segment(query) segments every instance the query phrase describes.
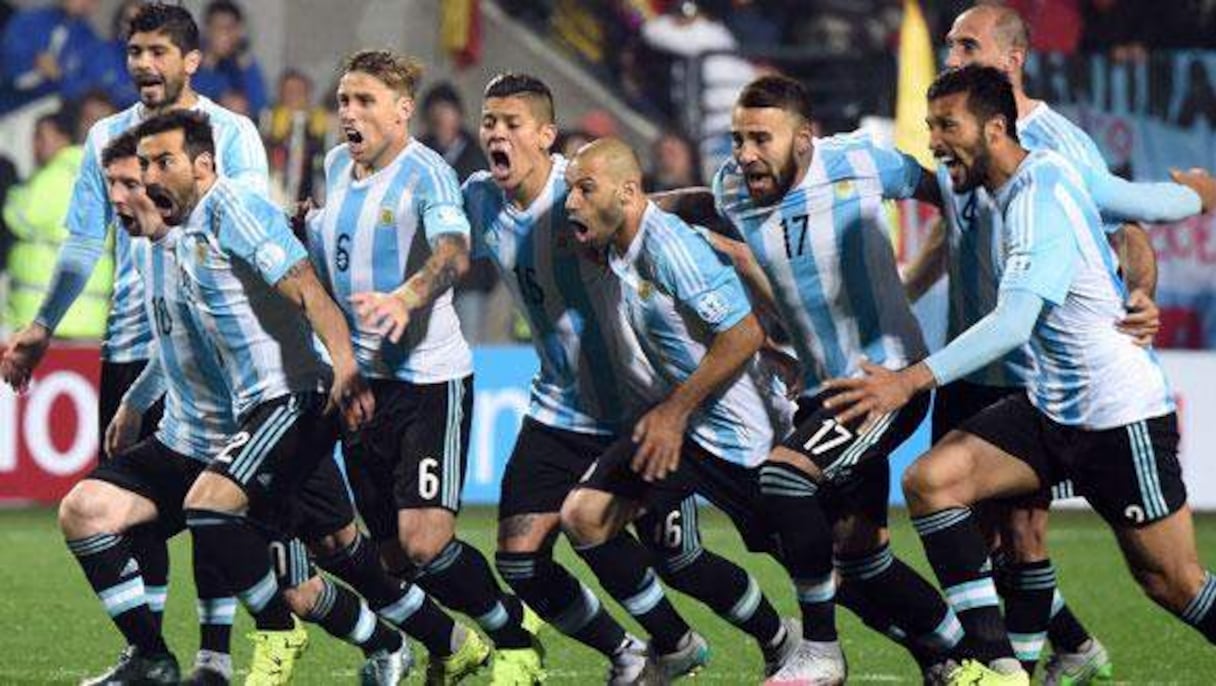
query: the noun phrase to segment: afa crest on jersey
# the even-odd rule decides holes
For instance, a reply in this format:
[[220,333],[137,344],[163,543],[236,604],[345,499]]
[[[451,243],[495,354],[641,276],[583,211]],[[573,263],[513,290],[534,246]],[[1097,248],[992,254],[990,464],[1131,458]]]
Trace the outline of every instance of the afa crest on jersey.
[[847,199],[855,194],[855,186],[853,182],[845,180],[833,184],[834,193],[837,199]]
[[393,210],[389,207],[382,207],[380,211],[378,224],[385,226],[392,226],[395,222],[395,216]]
[[642,299],[647,300],[651,297],[654,291],[654,286],[650,281],[640,280],[638,288],[638,294]]

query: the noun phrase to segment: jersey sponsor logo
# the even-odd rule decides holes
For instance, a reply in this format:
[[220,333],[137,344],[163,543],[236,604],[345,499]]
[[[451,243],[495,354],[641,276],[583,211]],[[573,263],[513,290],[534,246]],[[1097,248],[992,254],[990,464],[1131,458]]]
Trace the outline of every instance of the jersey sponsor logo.
[[265,242],[257,250],[255,254],[255,261],[258,267],[264,272],[269,272],[277,270],[286,259],[286,251],[280,246],[273,242]]
[[730,310],[729,306],[723,297],[719,294],[715,292],[710,292],[701,297],[696,305],[696,309],[699,316],[707,323],[714,325],[718,324],[725,320]]

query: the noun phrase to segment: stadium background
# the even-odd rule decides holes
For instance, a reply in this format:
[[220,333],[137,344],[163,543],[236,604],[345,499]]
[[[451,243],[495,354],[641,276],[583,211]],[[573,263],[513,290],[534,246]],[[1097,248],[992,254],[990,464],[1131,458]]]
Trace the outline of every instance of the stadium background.
[[[683,56],[665,53],[643,38],[644,26],[682,3],[627,0],[582,3],[565,0],[251,0],[243,4],[248,42],[269,82],[288,67],[310,75],[324,99],[339,57],[358,47],[390,46],[421,58],[428,68],[423,88],[446,80],[465,101],[466,127],[475,132],[480,89],[492,74],[507,68],[538,74],[553,86],[562,128],[595,131],[608,125],[642,150],[671,129],[691,140],[705,170],[730,150],[723,129],[734,91],[759,69],[776,68],[805,78],[815,95],[823,134],[862,126],[897,141],[909,151],[924,151],[920,107],[949,18],[968,2],[925,2],[923,7],[899,0],[703,3],[734,12],[768,7],[787,19],[792,13],[833,12],[877,18],[859,29],[875,33],[862,49],[833,49],[834,33],[815,34],[797,43],[710,45]],[[47,670],[60,664],[53,651],[36,658],[38,641],[59,627],[32,618],[43,610],[33,583],[62,577],[63,591],[98,630],[104,619],[71,569],[45,505],[54,503],[94,462],[98,443],[95,422],[97,347],[91,342],[57,343],[26,395],[0,388],[0,574],[0,617],[32,617],[17,625],[32,630],[0,638],[0,657],[23,655],[12,668],[0,660],[0,682],[36,682],[80,675]],[[1114,170],[1138,179],[1162,179],[1170,167],[1216,166],[1216,45],[1158,46],[1145,38],[1139,54],[1075,44],[1071,52],[1038,54],[1028,67],[1027,91],[1052,103],[1090,132]],[[1216,511],[1216,323],[1216,216],[1210,215],[1176,225],[1150,227],[1161,269],[1159,296],[1165,327],[1158,341],[1181,408],[1182,458],[1193,507]],[[1216,677],[1216,659],[1200,641],[1150,609],[1123,573],[1113,543],[1092,514],[1062,517],[1052,536],[1075,542],[1068,553],[1058,553],[1064,586],[1084,611],[1117,593],[1125,600],[1099,608],[1093,621],[1104,640],[1112,623],[1114,648],[1141,651],[1129,677],[1135,682],[1211,683]],[[529,346],[499,342],[491,335],[475,351],[477,391],[465,502],[495,504],[500,473],[527,403],[527,383],[537,363]],[[23,177],[32,167],[31,136],[35,118],[61,104],[52,96],[0,116],[0,153],[12,158]],[[861,679],[891,681],[911,673],[909,663],[871,637],[846,644],[852,660],[862,659]],[[909,205],[893,208],[893,245],[902,259],[913,255],[933,216],[929,209]],[[940,345],[945,314],[941,283],[916,309],[930,339]],[[1048,24],[1101,2],[1038,1]],[[472,510],[468,524],[478,544],[491,546],[492,510]],[[924,429],[893,458],[895,475],[927,445]],[[726,682],[747,673],[754,655],[731,661],[738,645],[726,647]],[[1200,544],[1209,564],[1216,552],[1212,518],[1199,518]],[[709,538],[743,553],[720,519],[709,518]],[[914,538],[900,519],[896,534],[902,552],[923,561]],[[101,0],[95,14],[98,33],[104,35],[118,0]],[[1120,621],[1132,611],[1137,626],[1156,633],[1149,644]],[[1156,678],[1178,660],[1193,660],[1194,671]],[[84,649],[97,666],[112,652],[107,645]],[[1082,589],[1087,578],[1071,570],[1096,570],[1103,583]],[[592,672],[579,667],[558,680],[576,684]],[[780,576],[757,562],[770,589]],[[188,635],[190,610],[183,608],[180,634]],[[16,562],[20,555],[51,558],[40,562]],[[9,3],[19,8],[49,3],[23,0]],[[175,584],[190,567],[176,562]],[[183,2],[200,16],[204,1]],[[858,625],[845,623],[845,635],[859,636]],[[341,648],[322,648],[332,664]],[[89,639],[79,628],[65,635]],[[896,482],[892,501],[903,502]]]

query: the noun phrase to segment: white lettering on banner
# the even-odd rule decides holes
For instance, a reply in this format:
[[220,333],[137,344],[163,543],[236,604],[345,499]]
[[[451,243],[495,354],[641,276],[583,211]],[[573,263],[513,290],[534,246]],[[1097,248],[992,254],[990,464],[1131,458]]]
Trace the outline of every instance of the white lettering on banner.
[[0,473],[14,472],[17,468],[17,398],[14,392],[6,385],[0,382]]
[[[97,410],[98,397],[92,383],[82,375],[69,371],[60,371],[48,375],[32,386],[26,401],[22,425],[31,458],[47,473],[57,476],[66,476],[80,471],[96,454],[98,441],[96,421],[91,421]],[[76,415],[77,430],[67,451],[60,452],[51,439],[51,411],[54,401],[61,395],[65,395],[72,401]]]
[[473,433],[476,441],[472,448],[472,456],[474,463],[471,475],[476,482],[482,484],[490,484],[495,474],[495,434],[500,413],[507,410],[513,414],[510,430],[513,435],[517,432],[529,405],[529,396],[526,389],[514,388],[504,388],[492,390],[478,390],[475,396],[474,418],[475,422]]

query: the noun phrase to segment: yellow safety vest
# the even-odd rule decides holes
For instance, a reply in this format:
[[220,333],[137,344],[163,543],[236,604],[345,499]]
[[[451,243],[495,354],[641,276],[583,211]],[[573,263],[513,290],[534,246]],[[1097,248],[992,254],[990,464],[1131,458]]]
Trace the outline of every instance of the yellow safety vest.
[[[10,278],[9,297],[4,314],[7,325],[15,330],[33,321],[46,295],[61,245],[67,237],[66,219],[75,180],[83,158],[83,150],[78,146],[69,146],[57,152],[46,165],[34,173],[25,183],[10,189],[3,211],[5,221],[15,240],[10,250],[6,267]],[[114,265],[111,234],[104,253],[81,295],[68,311],[55,332],[56,337],[78,339],[99,339],[104,336],[110,305]]]

